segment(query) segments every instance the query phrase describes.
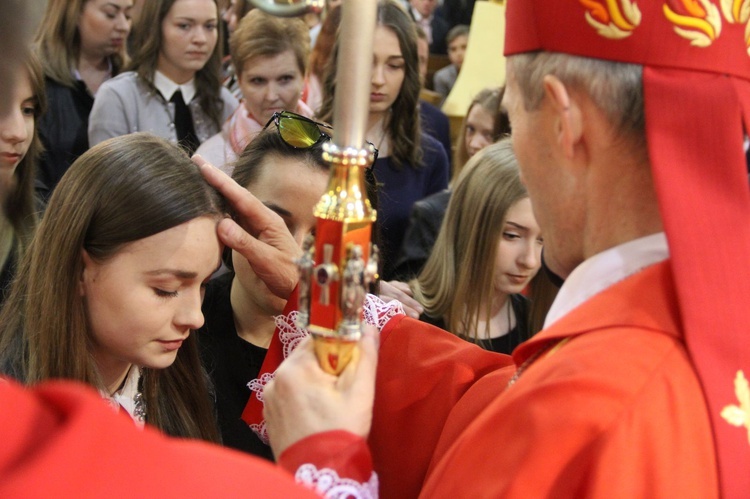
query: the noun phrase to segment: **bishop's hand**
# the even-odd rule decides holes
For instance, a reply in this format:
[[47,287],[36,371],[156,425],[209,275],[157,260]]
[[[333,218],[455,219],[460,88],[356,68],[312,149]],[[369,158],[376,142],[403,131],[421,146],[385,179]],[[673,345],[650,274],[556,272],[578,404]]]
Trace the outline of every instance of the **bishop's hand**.
[[223,172],[211,165],[199,155],[195,155],[192,159],[199,167],[205,179],[225,197],[236,212],[234,220],[227,218],[220,222],[217,229],[221,241],[245,257],[255,273],[275,295],[287,300],[297,283],[299,274],[295,260],[301,256],[301,249],[289,231],[283,219]]
[[363,326],[363,334],[352,360],[338,377],[322,370],[318,362],[311,337],[306,338],[279,367],[273,380],[267,384],[263,392],[264,415],[272,449],[277,458],[291,445],[314,434],[334,430],[344,430],[366,438],[371,428],[379,338],[377,330],[371,326]]

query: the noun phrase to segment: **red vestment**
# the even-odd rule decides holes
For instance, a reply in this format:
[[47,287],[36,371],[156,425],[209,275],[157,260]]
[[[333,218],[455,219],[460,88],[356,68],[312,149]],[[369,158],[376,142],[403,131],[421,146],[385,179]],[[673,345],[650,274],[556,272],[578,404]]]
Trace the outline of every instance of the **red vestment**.
[[150,428],[138,429],[127,415],[115,412],[99,395],[89,388],[69,382],[48,382],[33,388],[23,388],[14,383],[0,379],[0,497],[274,497],[278,498],[317,497],[313,493],[295,484],[293,478],[272,464],[250,456],[202,442],[169,438]]
[[[652,266],[604,290],[517,349],[513,356],[521,371],[518,381],[501,395],[492,394],[500,373],[493,370],[470,387],[462,386],[464,392],[447,418],[421,493],[422,497],[717,497],[719,492],[715,451],[706,403],[683,341],[669,263],[665,262]],[[401,419],[404,451],[392,451],[390,467],[408,469],[411,463],[406,448],[420,445],[420,420],[409,422]],[[312,436],[287,450],[291,454],[304,454],[319,436]],[[397,362],[417,366],[426,360],[407,352],[396,357]],[[386,349],[380,355],[379,371],[391,368],[392,360]],[[470,368],[472,362],[461,350],[454,355]],[[338,467],[341,476],[364,472]],[[280,464],[295,469],[284,452]],[[399,405],[399,401],[381,397],[379,403]],[[383,492],[382,497],[407,496]],[[308,453],[305,462],[315,462],[314,456]]]

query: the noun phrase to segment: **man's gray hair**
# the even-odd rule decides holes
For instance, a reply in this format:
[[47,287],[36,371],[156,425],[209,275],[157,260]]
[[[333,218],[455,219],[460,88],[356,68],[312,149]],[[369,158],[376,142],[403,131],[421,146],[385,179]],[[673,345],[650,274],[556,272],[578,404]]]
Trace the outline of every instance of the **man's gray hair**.
[[510,56],[507,61],[509,67],[518,85],[525,109],[531,111],[538,109],[544,97],[543,77],[547,75],[554,75],[565,85],[587,93],[598,108],[602,111],[612,124],[617,132],[642,140],[645,134],[645,120],[642,78],[642,66],[551,52],[533,52]]

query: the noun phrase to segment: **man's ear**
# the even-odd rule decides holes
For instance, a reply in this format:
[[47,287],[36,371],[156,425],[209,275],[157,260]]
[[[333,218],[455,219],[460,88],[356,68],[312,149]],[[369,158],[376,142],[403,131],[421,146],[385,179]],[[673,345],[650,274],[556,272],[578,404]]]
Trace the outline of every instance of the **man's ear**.
[[92,259],[86,250],[82,249],[81,251],[82,267],[78,283],[79,294],[82,298],[86,296],[86,289],[85,282],[88,274],[92,272],[94,263]]
[[548,75],[544,77],[544,85],[545,95],[552,108],[552,112],[556,115],[556,137],[565,157],[572,158],[576,144],[580,141],[582,132],[582,123],[580,110],[574,98],[573,100],[565,85],[556,77],[552,75]]

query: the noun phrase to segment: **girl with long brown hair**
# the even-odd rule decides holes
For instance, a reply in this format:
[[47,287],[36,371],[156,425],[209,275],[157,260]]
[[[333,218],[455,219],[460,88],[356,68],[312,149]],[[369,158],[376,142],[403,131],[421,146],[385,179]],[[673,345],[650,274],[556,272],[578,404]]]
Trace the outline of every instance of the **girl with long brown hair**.
[[[411,18],[395,0],[384,0],[378,3],[374,45],[372,78],[366,138],[379,149],[379,158],[372,167],[379,186],[379,200],[378,223],[381,256],[383,263],[382,278],[388,280],[392,278],[396,254],[401,245],[411,209],[414,202],[447,187],[449,166],[446,154],[440,143],[420,130],[418,104],[421,85],[418,65],[416,28]],[[333,101],[336,89],[335,70],[338,58],[338,48],[335,46],[323,90],[323,103],[319,114],[323,121],[330,122],[333,114]]]
[[179,142],[192,152],[204,141],[218,132],[224,122],[238,106],[238,102],[220,82],[220,36],[217,4],[215,0],[150,0],[144,3],[133,33],[134,51],[129,71],[106,82],[99,91],[90,116],[88,135],[92,145],[112,137],[140,131],[147,131],[173,142]]
[[151,424],[172,435],[219,441],[205,379],[192,330],[202,327],[203,319],[200,309],[204,285],[219,264],[220,248],[215,226],[223,215],[221,196],[204,181],[198,169],[179,148],[149,134],[136,134],[109,140],[89,150],[74,163],[53,194],[43,220],[20,265],[8,300],[0,315],[0,371],[30,385],[52,377],[81,381],[97,389],[113,406],[127,412],[136,422]]
[[38,120],[45,110],[46,104],[43,75],[40,63],[34,54],[28,54],[26,64],[19,67],[17,82],[10,96],[11,106],[10,112],[0,115],[0,173],[3,177],[2,182],[4,190],[4,204],[0,210],[0,306],[3,304],[18,261],[22,258],[31,239],[37,223],[37,218],[34,191],[36,164],[42,148],[38,132]]
[[[483,89],[477,94],[470,104],[463,122],[454,156],[451,183],[455,182],[466,163],[479,151],[503,137],[510,134],[510,127],[507,113],[500,106],[505,87]],[[395,266],[394,278],[400,281],[407,281],[419,274],[431,253],[451,196],[451,189],[446,189],[419,201],[414,204]],[[395,282],[402,292],[406,292],[404,283]],[[393,296],[403,300],[405,297]]]

